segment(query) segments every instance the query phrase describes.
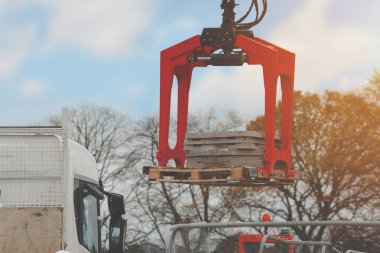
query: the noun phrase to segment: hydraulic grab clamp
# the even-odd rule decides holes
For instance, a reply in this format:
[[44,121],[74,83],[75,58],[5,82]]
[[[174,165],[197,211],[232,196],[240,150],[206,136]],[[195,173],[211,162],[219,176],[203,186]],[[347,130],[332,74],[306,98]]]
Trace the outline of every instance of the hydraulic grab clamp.
[[[290,52],[253,35],[253,32],[247,29],[261,21],[266,11],[266,0],[263,0],[263,12],[254,22],[242,24],[242,19],[235,21],[234,9],[236,4],[234,0],[223,0],[221,6],[224,11],[223,16],[223,22],[220,28],[204,28],[202,34],[192,37],[161,52],[160,87],[159,141],[159,148],[156,156],[161,168],[165,167],[170,159],[174,160],[178,171],[185,166],[186,154],[184,150],[184,142],[187,130],[189,95],[193,68],[197,67],[222,66],[262,65],[263,71],[265,94],[265,149],[263,157],[264,164],[263,168],[258,168],[250,175],[257,179],[281,179],[289,183],[297,178],[297,172],[291,168],[291,138],[295,59],[295,54]],[[174,148],[169,147],[169,134],[171,97],[174,75],[177,79],[178,86],[177,133],[177,142]],[[276,95],[278,78],[281,82],[282,103],[281,146],[277,149],[275,142]],[[254,4],[258,13],[257,0],[253,0],[248,15]],[[166,173],[167,169],[156,171],[158,173]],[[252,94],[253,97],[258,94]]]

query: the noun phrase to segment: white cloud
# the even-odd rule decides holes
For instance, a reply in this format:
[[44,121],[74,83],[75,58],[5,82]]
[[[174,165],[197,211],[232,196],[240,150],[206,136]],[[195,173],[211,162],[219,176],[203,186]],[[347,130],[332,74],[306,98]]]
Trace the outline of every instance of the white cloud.
[[[21,65],[27,57],[30,47],[30,41],[33,36],[33,29],[26,28],[20,31],[15,31],[8,33],[8,37],[6,45],[0,49],[0,81],[5,80],[12,76],[15,72]],[[10,39],[11,36],[14,39]]]
[[41,81],[36,79],[29,79],[24,82],[21,88],[21,95],[22,95],[26,97],[37,97],[41,95],[45,92],[46,88],[45,84]]
[[370,31],[365,25],[349,24],[335,24],[329,21],[327,17],[330,1],[326,0],[309,0],[303,2],[303,6],[277,27],[271,37],[271,41],[295,52],[297,56],[296,63],[296,89],[313,90],[317,89],[319,85],[341,75],[350,70],[361,67],[376,60],[376,50],[380,41],[378,31]]
[[347,91],[354,90],[361,87],[367,83],[369,81],[364,78],[357,77],[359,78],[348,76],[343,76],[339,81],[338,89],[340,90]]
[[[78,1],[74,0],[58,1],[43,0],[23,1],[14,1],[0,0],[0,83],[14,76],[26,60],[32,55],[40,54],[45,48],[49,52],[60,46],[68,45],[83,50],[100,57],[115,57],[129,55],[139,50],[138,36],[144,32],[151,23],[155,6],[157,0],[141,0],[137,1],[115,0],[110,2],[101,0],[90,0]],[[21,18],[30,7],[47,10],[47,17],[40,21],[32,16],[28,18]],[[46,33],[38,34],[43,28],[47,27]]]
[[145,92],[146,91],[144,86],[143,85],[135,84],[131,84],[133,85],[128,85],[125,90],[126,101],[135,101],[139,99],[141,99],[141,97]]
[[206,73],[199,80],[195,79],[193,85],[190,89],[190,111],[196,111],[203,110],[206,108],[214,107],[218,112],[223,111],[238,111],[246,116],[253,116],[261,112],[264,105],[264,89],[262,73],[262,68],[257,66],[244,66],[233,70],[223,71],[219,67],[209,68],[205,69]]
[[137,37],[143,33],[151,22],[153,9],[156,0],[142,0],[136,1],[116,0],[112,1],[94,0],[77,1],[73,0],[60,1],[40,0],[38,1],[49,7],[51,11],[48,36],[47,40],[48,46],[54,48],[62,44],[68,44],[79,48],[101,57],[110,57],[127,55],[135,52],[139,47]]
[[198,22],[197,20],[191,17],[187,16],[180,16],[177,20],[176,25],[181,28],[184,29],[189,29],[193,28],[197,26]]
[[[346,89],[358,87],[358,83],[361,78],[350,73],[351,70],[358,69],[364,66],[368,66],[378,61],[378,47],[380,40],[378,31],[372,31],[362,24],[361,26],[353,24],[336,24],[329,22],[327,15],[329,0],[309,0],[304,2],[297,11],[281,22],[280,26],[275,27],[267,40],[296,53],[296,79],[295,88],[307,91],[321,90],[320,85],[326,88],[326,84],[335,80],[339,80],[332,89]],[[234,109],[246,114],[258,112],[262,112],[264,107],[264,93],[261,74],[251,72],[246,68],[239,68],[227,73],[215,67],[213,70],[209,69],[201,76],[200,80],[195,80],[192,89],[190,105],[192,109],[214,106],[218,112]],[[253,76],[257,76],[251,82]]]
[[29,3],[25,0],[14,1],[4,0],[0,0],[0,20],[6,18],[13,15],[10,14],[18,10],[28,4]]
[[23,27],[12,27],[6,24],[0,25],[2,35],[0,35],[0,38],[2,46],[0,48],[0,81],[4,81],[13,76],[22,65],[29,55],[32,45],[34,41],[35,37],[36,26],[33,24],[29,24]]

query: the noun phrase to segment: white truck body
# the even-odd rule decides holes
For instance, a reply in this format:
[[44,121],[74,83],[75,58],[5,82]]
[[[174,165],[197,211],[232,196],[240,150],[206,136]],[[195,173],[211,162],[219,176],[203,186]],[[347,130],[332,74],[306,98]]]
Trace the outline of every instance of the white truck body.
[[[77,143],[68,140],[64,129],[59,127],[54,128],[48,127],[44,128],[2,127],[0,131],[0,233],[0,253],[54,253],[60,250],[65,250],[71,253],[100,253],[98,213],[99,209],[99,201],[84,189],[80,190],[86,193],[82,199],[80,213],[74,203],[80,203],[75,198],[75,190],[82,185],[88,185],[99,186],[96,163],[89,151]],[[78,225],[82,226],[80,235],[77,230]],[[78,217],[82,212],[83,216],[78,223]]]

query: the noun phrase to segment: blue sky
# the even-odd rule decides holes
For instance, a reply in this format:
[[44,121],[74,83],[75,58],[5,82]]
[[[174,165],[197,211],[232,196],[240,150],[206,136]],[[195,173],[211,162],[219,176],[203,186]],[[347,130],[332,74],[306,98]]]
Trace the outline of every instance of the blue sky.
[[[159,51],[201,32],[203,27],[220,26],[219,0],[202,1],[198,0],[140,0],[136,1],[124,0],[74,0],[57,1],[41,0],[0,0],[0,78],[1,100],[0,125],[19,125],[40,122],[48,115],[59,113],[62,106],[74,106],[84,103],[95,103],[107,105],[136,118],[158,112],[159,84]],[[345,90],[360,87],[376,68],[380,70],[380,1],[368,0],[359,1],[355,0],[269,0],[268,12],[263,22],[253,30],[256,35],[297,53],[296,88],[306,91],[322,91],[326,89]],[[230,110],[240,111],[244,117],[251,117],[263,111],[263,88],[260,68],[250,67],[240,68],[211,68],[197,69],[194,74],[190,100],[190,111],[195,112],[213,107],[219,112]],[[239,14],[248,4],[249,0],[240,0]]]

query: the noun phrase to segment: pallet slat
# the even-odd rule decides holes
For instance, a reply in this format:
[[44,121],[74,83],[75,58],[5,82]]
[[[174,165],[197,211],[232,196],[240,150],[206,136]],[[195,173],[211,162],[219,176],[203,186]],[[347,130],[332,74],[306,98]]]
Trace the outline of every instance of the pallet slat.
[[233,150],[231,149],[238,150],[254,150],[263,149],[264,147],[264,145],[260,145],[255,143],[240,143],[238,144],[221,144],[215,145],[215,144],[195,145],[188,145],[184,146],[184,150],[186,151],[199,150],[209,150],[220,149]]
[[269,178],[267,177],[262,177],[257,173],[257,169],[253,167],[243,166],[225,168],[221,167],[207,168],[183,168],[161,167],[150,167],[148,166],[143,169],[144,174],[148,175],[150,181],[166,182],[171,183],[180,183],[198,185],[221,186],[249,187],[256,186],[278,186],[292,184],[294,180],[300,178],[289,177],[281,171],[277,172]]
[[[211,138],[209,139],[222,138],[234,139],[237,138],[246,138],[246,137],[250,138],[261,139],[265,139],[265,134],[264,132],[250,131],[221,131],[219,132],[209,132],[191,133],[187,133],[187,137],[189,140],[192,139],[206,139]],[[275,137],[275,140],[279,140],[281,139],[280,134],[276,133],[274,137]]]
[[186,166],[191,167],[197,168],[208,167],[225,167],[238,166],[242,164],[244,164],[247,166],[263,167],[263,162],[262,157],[259,157],[255,159],[252,159],[252,157],[248,157],[244,159],[243,160],[240,156],[239,158],[233,157],[229,157],[221,158],[221,157],[213,159],[207,158],[209,159],[204,159],[201,157],[194,157],[196,158],[192,158],[187,161]]
[[191,150],[187,152],[187,157],[197,157],[204,156],[208,157],[221,156],[261,156],[264,154],[264,149],[251,150],[247,150],[225,149],[221,149],[219,150],[216,149],[212,150]]
[[253,131],[226,131],[222,132],[212,132],[192,133],[188,133],[187,136],[188,139],[198,139],[217,138],[233,138],[242,137],[246,137],[265,138],[264,133]]
[[[227,144],[225,145],[231,144],[235,144],[237,143],[236,139],[221,138],[201,139],[191,139],[187,138],[185,141],[184,145],[186,146],[195,145],[210,145]],[[251,142],[255,141],[255,143],[262,144],[264,145],[264,139],[248,138],[239,138],[239,143],[253,143]]]

